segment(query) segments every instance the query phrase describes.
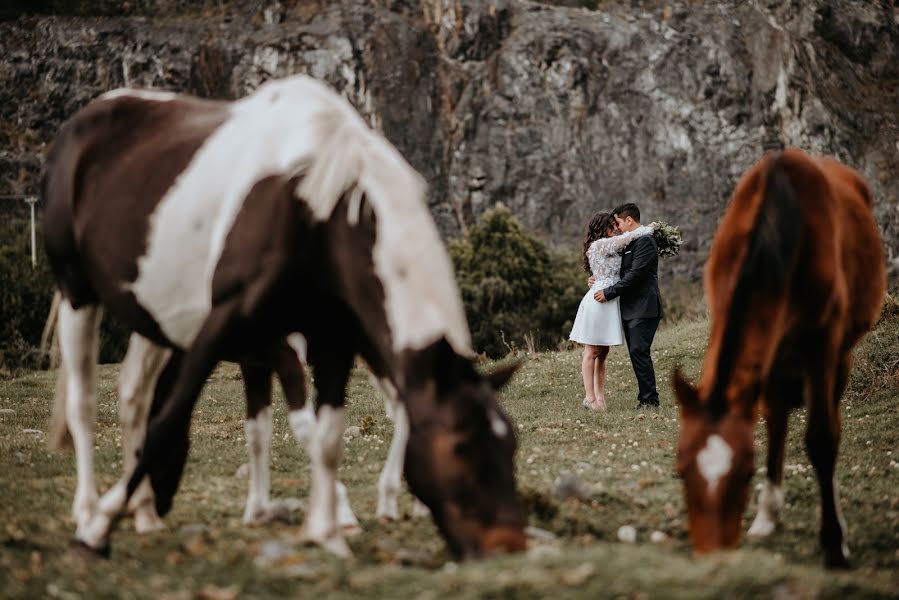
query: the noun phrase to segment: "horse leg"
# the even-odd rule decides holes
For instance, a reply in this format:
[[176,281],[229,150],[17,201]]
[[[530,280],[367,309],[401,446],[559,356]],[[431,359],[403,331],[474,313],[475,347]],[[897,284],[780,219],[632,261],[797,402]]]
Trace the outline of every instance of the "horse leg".
[[[394,432],[388,456],[379,479],[377,517],[383,521],[397,520],[399,514],[398,505],[398,495],[401,488],[401,480],[409,434],[409,427],[408,416],[398,396],[397,390],[389,380],[371,375],[372,385],[380,390],[385,402],[385,411],[388,417],[394,424]],[[430,509],[413,495],[412,516],[417,517],[430,517]]]
[[270,491],[270,481],[268,461],[272,432],[271,382],[272,372],[270,368],[250,365],[242,363],[240,367],[244,381],[247,414],[245,422],[245,435],[249,457],[248,493],[243,518],[243,524],[264,523],[273,519],[274,515],[270,512],[271,506],[269,495]]
[[409,435],[409,422],[405,409],[400,402],[396,390],[392,384],[385,379],[375,379],[377,387],[381,389],[384,399],[386,412],[392,418],[394,425],[394,433],[386,460],[378,482],[378,499],[376,516],[383,521],[395,520],[399,517],[398,504],[398,495],[401,488],[401,480],[404,462],[404,457]]
[[845,543],[845,523],[841,513],[838,486],[835,476],[836,461],[841,431],[841,426],[838,402],[846,386],[849,368],[848,355],[831,362],[823,362],[824,368],[810,369],[810,382],[811,392],[808,404],[808,425],[806,435],[806,445],[810,460],[816,471],[821,498],[821,519],[820,540],[825,556],[825,567],[830,568],[849,568],[848,549]]
[[337,503],[339,494],[336,479],[336,470],[339,462],[344,428],[345,410],[344,406],[346,384],[353,362],[353,353],[343,349],[335,349],[314,366],[317,391],[318,421],[310,447],[312,480],[309,509],[304,526],[304,538],[309,542],[317,544],[338,556],[347,557],[352,554],[337,523]]
[[795,401],[802,398],[804,387],[803,378],[772,378],[765,393],[765,414],[768,443],[766,478],[758,497],[758,512],[748,532],[749,537],[767,537],[773,533],[780,521],[780,512],[784,503],[784,493],[782,488],[784,460],[789,408]]
[[[289,348],[282,350],[276,370],[288,405],[288,418],[295,439],[311,455],[310,446],[316,426],[316,419],[312,404],[307,399],[304,370],[306,341],[301,334],[295,333],[288,337]],[[338,523],[345,533],[355,534],[361,532],[359,523],[349,503],[345,485],[338,480],[336,484],[338,497],[337,516]],[[279,503],[285,505],[282,510],[293,511],[301,504],[295,499],[287,499]]]
[[140,484],[149,474],[156,499],[157,510],[162,506],[169,507],[178,483],[170,478],[180,478],[189,441],[189,430],[192,411],[207,378],[219,360],[218,348],[223,341],[234,312],[234,303],[213,308],[189,350],[183,356],[169,395],[158,416],[151,421],[142,449],[136,450],[137,462],[97,503],[97,508],[88,524],[78,535],[78,541],[93,552],[107,554],[109,537],[114,526],[123,515],[129,501]]
[[[139,334],[132,334],[119,377],[119,417],[123,440],[124,468],[126,472],[132,470],[136,461],[135,450],[143,443],[154,389],[171,352],[154,344]],[[156,511],[153,492],[149,480],[144,479],[136,491],[129,504],[129,510],[135,513],[135,528],[138,533],[144,533],[165,528]]]
[[72,512],[76,523],[76,539],[85,528],[95,510],[98,499],[93,462],[93,443],[96,414],[96,383],[95,379],[99,342],[99,328],[102,312],[98,306],[88,306],[75,310],[68,300],[63,300],[60,306],[58,330],[62,375],[65,379],[65,408],[66,422],[72,437],[76,457],[77,483]]

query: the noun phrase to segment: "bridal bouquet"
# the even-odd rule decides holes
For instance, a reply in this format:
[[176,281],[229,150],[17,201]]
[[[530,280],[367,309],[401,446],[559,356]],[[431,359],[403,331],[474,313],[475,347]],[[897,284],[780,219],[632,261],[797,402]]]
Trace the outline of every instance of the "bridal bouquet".
[[653,234],[653,236],[658,246],[658,253],[660,257],[674,256],[678,255],[682,241],[682,237],[678,227],[672,226],[664,222],[658,222]]

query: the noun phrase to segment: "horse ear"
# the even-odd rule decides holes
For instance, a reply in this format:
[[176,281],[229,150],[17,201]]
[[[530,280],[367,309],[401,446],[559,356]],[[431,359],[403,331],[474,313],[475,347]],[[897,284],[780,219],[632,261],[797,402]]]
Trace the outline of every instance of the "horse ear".
[[676,398],[681,407],[683,413],[695,413],[700,409],[698,390],[683,376],[680,366],[676,366],[673,372],[672,382]]
[[485,378],[493,389],[497,391],[506,385],[517,370],[521,367],[522,363],[520,361],[516,361],[509,364],[496,368],[492,372],[485,374]]

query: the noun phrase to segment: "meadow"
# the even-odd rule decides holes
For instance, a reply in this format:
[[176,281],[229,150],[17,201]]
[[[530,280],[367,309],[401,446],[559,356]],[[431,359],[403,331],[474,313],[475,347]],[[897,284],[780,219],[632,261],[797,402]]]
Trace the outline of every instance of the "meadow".
[[[578,348],[518,355],[524,365],[501,397],[518,430],[517,481],[530,514],[529,524],[546,532],[525,553],[460,564],[453,562],[430,519],[411,518],[411,496],[401,496],[402,519],[390,524],[374,519],[377,480],[393,429],[363,368],[354,369],[348,392],[348,424],[359,431],[347,437],[340,474],[364,530],[349,540],[355,558],[341,561],[298,541],[302,510],[288,522],[249,528],[240,524],[247,483],[237,472],[246,459],[243,434],[243,394],[238,369],[223,364],[209,380],[195,413],[190,460],[165,531],[138,537],[126,520],[114,535],[110,560],[85,561],[67,550],[74,526],[69,515],[75,482],[74,455],[48,452],[45,439],[55,380],[54,372],[29,372],[0,380],[0,596],[18,598],[202,598],[218,600],[286,596],[350,598],[525,598],[551,596],[555,598],[885,598],[899,595],[899,313],[894,306],[857,350],[851,383],[843,402],[843,433],[838,472],[853,569],[845,573],[823,571],[817,540],[819,500],[814,473],[804,452],[804,410],[791,415],[786,464],[784,525],[767,541],[742,541],[739,549],[706,558],[693,558],[688,542],[681,485],[674,472],[679,417],[668,381],[674,364],[681,364],[692,378],[699,373],[708,325],[700,320],[664,327],[653,345],[663,407],[657,411],[634,411],[636,386],[625,349],[616,347],[610,355],[608,412],[600,415],[582,408]],[[307,498],[309,482],[309,460],[290,435],[279,389],[271,458],[273,496]],[[115,390],[118,365],[102,365],[100,371],[96,451],[99,482],[103,489],[115,481],[122,465]],[[585,498],[560,500],[554,494],[556,480],[566,471],[583,483]],[[755,486],[764,478],[765,427],[757,427]],[[636,528],[636,543],[620,543],[616,531],[626,524]],[[744,522],[744,533],[755,512],[754,492]]]

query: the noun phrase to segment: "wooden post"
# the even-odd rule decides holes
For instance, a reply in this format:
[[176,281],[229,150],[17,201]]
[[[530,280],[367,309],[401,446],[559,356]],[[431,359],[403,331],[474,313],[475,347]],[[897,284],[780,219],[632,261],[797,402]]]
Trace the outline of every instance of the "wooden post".
[[36,258],[36,236],[35,213],[35,205],[37,201],[36,197],[32,196],[25,198],[25,202],[29,204],[30,208],[31,241],[31,249],[32,269],[36,268],[37,261]]

